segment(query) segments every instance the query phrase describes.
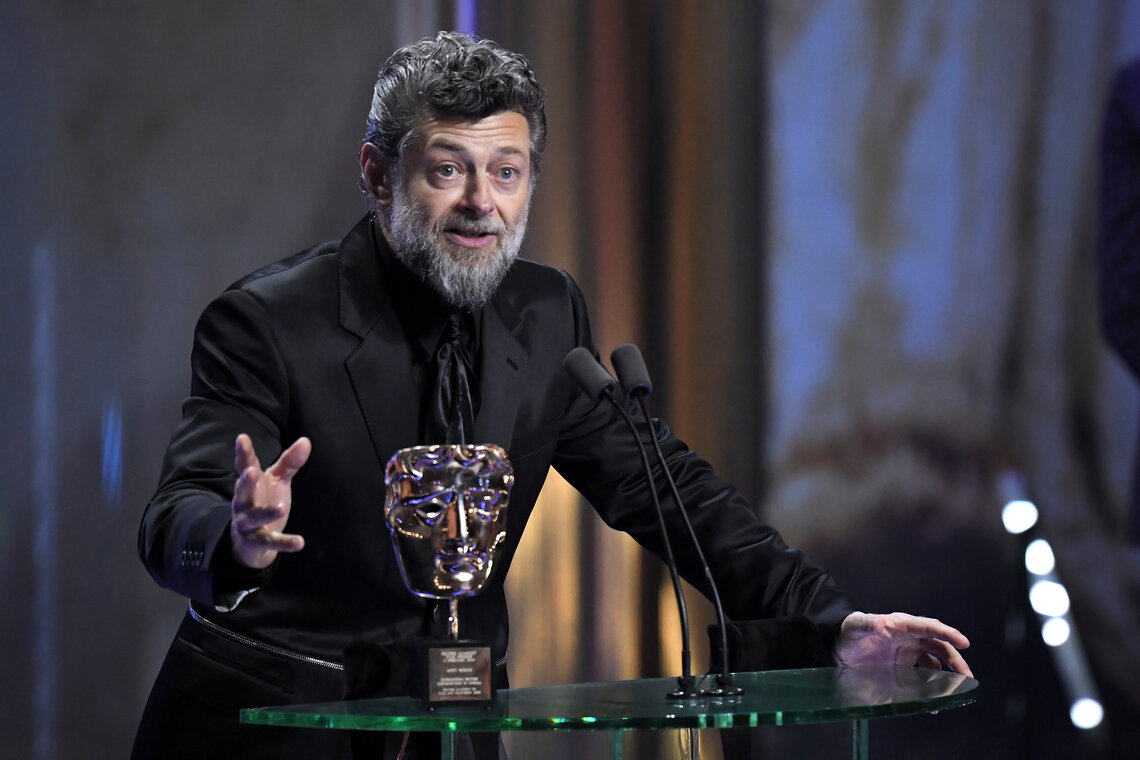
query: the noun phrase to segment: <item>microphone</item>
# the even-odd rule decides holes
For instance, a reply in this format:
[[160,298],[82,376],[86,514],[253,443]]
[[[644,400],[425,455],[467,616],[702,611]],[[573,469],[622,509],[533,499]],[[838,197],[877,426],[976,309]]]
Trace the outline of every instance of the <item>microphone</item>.
[[563,362],[564,368],[590,398],[609,402],[619,413],[629,428],[638,448],[657,518],[665,554],[677,602],[682,634],[682,674],[677,678],[678,688],[665,694],[668,699],[689,699],[702,696],[701,692],[695,688],[695,679],[691,673],[691,656],[688,615],[678,570],[669,539],[659,498],[646,447],[637,432],[636,426],[632,418],[614,395],[617,382],[600,363],[589,349],[579,346],[569,352]]
[[565,358],[563,364],[564,368],[591,399],[598,400],[606,399],[613,400],[613,392],[617,385],[616,381],[595,358],[588,348],[580,346],[571,350]]
[[734,685],[732,676],[729,670],[726,620],[718,589],[713,576],[672,475],[665,460],[645,399],[651,392],[648,370],[639,349],[634,344],[623,344],[612,351],[611,360],[625,394],[637,403],[645,420],[656,455],[696,553],[711,592],[720,631],[722,652],[721,663],[721,673],[716,676],[717,687],[703,692],[706,696],[729,697],[742,695],[744,690]]

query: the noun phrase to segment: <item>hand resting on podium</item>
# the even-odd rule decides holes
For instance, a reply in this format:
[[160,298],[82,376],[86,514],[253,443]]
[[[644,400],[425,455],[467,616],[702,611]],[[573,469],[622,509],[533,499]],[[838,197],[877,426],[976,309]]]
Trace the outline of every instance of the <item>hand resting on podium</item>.
[[973,677],[972,671],[958,650],[970,647],[970,642],[961,632],[936,619],[897,612],[888,614],[875,614],[854,611],[844,619],[835,649],[836,664],[843,668],[870,665],[902,665],[940,669],[944,666],[952,671]]

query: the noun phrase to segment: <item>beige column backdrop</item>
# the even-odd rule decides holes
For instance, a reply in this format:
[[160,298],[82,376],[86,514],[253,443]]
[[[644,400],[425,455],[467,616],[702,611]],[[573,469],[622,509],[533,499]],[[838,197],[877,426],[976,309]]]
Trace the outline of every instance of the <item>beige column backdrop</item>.
[[[628,165],[628,113],[617,73],[629,67],[617,40],[627,38],[620,4],[593,3],[587,11],[572,4],[556,4],[530,21],[538,28],[523,37],[549,95],[548,117],[551,136],[527,254],[566,269],[584,281],[601,347],[609,336],[636,329],[637,308],[620,309],[620,292],[630,292],[632,259],[631,176],[614,168]],[[585,676],[596,681],[637,676],[639,566],[633,542],[606,529],[564,482],[553,473],[515,564],[509,584],[511,606],[526,613],[513,617],[511,678],[518,683],[565,683]],[[482,33],[511,45],[524,46],[495,36],[493,16]]]
[[[529,254],[556,263],[545,246],[561,252],[572,240],[566,266],[584,284],[602,357],[623,341],[641,344],[658,384],[651,403],[699,451],[713,460],[746,490],[752,487],[759,454],[756,420],[762,384],[757,364],[761,242],[761,152],[758,13],[743,6],[711,9],[700,3],[665,5],[596,2],[586,9],[558,4],[533,18],[512,13],[514,35],[528,21],[537,27],[514,43],[531,55],[549,92],[550,146],[536,205]],[[591,636],[584,672],[605,678],[677,673],[680,647],[674,600],[657,560],[598,523],[592,512],[571,512],[564,500],[576,501],[555,478],[523,546],[509,586],[525,615],[514,615],[513,679],[546,683],[566,665],[548,657],[576,650],[573,635]],[[590,543],[583,569],[595,599],[544,594],[555,571],[538,571],[551,546],[572,536]],[[696,667],[708,661],[705,626],[713,617],[702,597],[689,588]],[[574,607],[583,621],[597,621],[595,630],[551,630],[548,621],[569,618]],[[553,610],[531,615],[544,598]],[[549,655],[533,657],[532,646]],[[552,535],[535,542],[534,533]]]

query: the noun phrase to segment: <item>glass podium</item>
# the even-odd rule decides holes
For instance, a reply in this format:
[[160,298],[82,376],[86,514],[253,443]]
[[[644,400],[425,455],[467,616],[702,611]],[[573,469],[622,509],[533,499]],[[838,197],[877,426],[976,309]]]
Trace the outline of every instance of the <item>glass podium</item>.
[[[737,673],[734,682],[745,690],[743,696],[729,699],[703,698],[670,701],[665,695],[676,686],[675,678],[662,678],[506,689],[498,692],[495,704],[489,707],[439,707],[430,711],[408,697],[401,697],[244,709],[239,717],[243,723],[295,727],[395,731],[437,731],[443,733],[443,760],[452,760],[452,737],[456,731],[612,731],[612,758],[621,758],[623,731],[637,730],[729,728],[847,722],[852,724],[852,754],[858,760],[869,757],[867,728],[870,719],[944,711],[974,702],[978,681],[956,673],[908,667],[825,668]],[[698,687],[712,688],[713,676],[700,676]]]

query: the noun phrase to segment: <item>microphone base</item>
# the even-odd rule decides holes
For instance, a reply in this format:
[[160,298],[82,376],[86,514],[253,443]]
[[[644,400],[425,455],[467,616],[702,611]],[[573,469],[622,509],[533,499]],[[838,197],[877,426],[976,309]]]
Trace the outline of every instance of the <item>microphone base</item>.
[[677,689],[666,693],[666,698],[670,700],[684,700],[701,698],[704,694],[703,690],[695,688],[695,678],[690,675],[682,675],[677,678]]
[[723,673],[716,676],[716,687],[714,688],[702,691],[702,695],[707,697],[724,699],[729,698],[734,698],[742,696],[745,692],[742,688],[735,686],[731,674]]

